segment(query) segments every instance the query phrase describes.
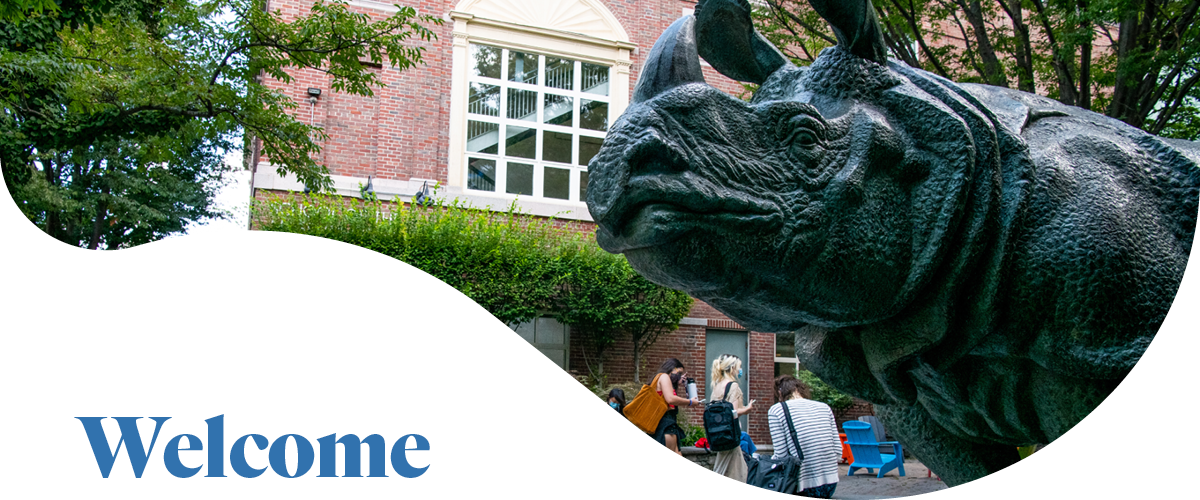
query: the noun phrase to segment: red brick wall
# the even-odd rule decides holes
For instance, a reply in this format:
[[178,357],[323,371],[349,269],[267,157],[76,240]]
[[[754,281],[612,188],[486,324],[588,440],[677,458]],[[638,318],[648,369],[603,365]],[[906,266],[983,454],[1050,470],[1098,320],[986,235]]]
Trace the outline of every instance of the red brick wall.
[[[328,137],[319,160],[337,175],[403,180],[415,178],[447,181],[452,62],[452,21],[439,26],[432,27],[439,39],[427,42],[417,40],[412,42],[426,48],[423,65],[403,71],[394,70],[386,63],[376,71],[387,87],[375,90],[375,97],[368,98],[336,93],[330,87],[333,78],[322,72],[310,69],[295,69],[288,73],[295,79],[289,85],[266,76],[263,83],[292,97],[299,106],[293,113],[302,121],[324,127]],[[696,2],[689,0],[649,0],[630,1],[604,0],[605,4],[622,25],[638,48],[632,56],[630,95],[645,58],[660,33],[682,14],[683,8],[693,8]],[[458,2],[454,0],[406,0],[399,3],[417,8],[419,12],[433,14],[445,19]],[[284,19],[294,19],[308,12],[311,0],[268,0],[268,9],[281,11]],[[720,75],[705,65],[704,72],[711,85],[736,97],[743,93],[742,85]],[[315,108],[309,104],[306,91],[309,86],[323,90]],[[372,18],[381,19],[387,14],[373,9],[350,7],[353,11],[369,14]]]
[[[744,330],[733,322],[704,302],[696,301],[688,317],[709,319],[709,326],[682,325],[677,330],[660,338],[642,357],[640,376],[642,383],[648,383],[663,361],[672,357],[679,359],[685,366],[688,375],[696,380],[700,398],[708,399],[705,389],[710,375],[705,364],[706,335],[707,330]],[[748,416],[748,432],[757,444],[770,443],[769,429],[767,428],[766,411],[773,402],[773,384],[775,341],[773,333],[749,332],[749,358],[746,362],[749,379],[749,388],[743,388],[749,399],[757,399],[754,409]],[[609,384],[633,382],[633,355],[631,339],[623,338],[604,353],[603,368]],[[589,353],[589,361],[584,359],[583,342],[572,342],[569,364],[573,373],[587,374],[587,361],[595,365],[594,353]],[[690,409],[682,408],[680,416],[696,426],[702,425],[700,408]]]
[[837,427],[841,433],[842,425],[845,421],[851,421],[856,420],[861,416],[870,416],[874,415],[874,409],[871,403],[857,399],[855,399],[853,404],[849,407],[835,412],[835,419]]

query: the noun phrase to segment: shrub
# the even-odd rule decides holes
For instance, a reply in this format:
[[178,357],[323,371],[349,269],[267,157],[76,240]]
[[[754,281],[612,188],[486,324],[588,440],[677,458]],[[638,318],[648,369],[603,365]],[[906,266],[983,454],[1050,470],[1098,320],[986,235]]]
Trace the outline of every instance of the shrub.
[[349,243],[394,257],[428,273],[459,290],[507,325],[525,322],[541,316],[552,316],[572,327],[572,342],[582,342],[598,364],[587,368],[599,385],[603,382],[602,363],[604,350],[626,334],[642,350],[663,332],[674,330],[690,309],[693,300],[684,293],[653,284],[634,272],[622,255],[608,254],[596,245],[593,234],[577,232],[551,218],[541,218],[518,212],[515,202],[504,213],[462,205],[457,200],[449,204],[407,205],[381,202],[376,199],[361,200],[326,194],[273,196],[253,206],[253,222],[261,230],[307,234]]

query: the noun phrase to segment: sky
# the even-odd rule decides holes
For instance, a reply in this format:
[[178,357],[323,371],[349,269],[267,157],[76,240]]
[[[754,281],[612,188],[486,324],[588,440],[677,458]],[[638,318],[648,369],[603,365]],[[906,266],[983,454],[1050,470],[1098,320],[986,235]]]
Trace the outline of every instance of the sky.
[[231,176],[231,181],[219,191],[216,197],[216,203],[219,209],[231,211],[233,215],[232,219],[211,221],[205,224],[194,224],[190,226],[186,234],[209,234],[222,232],[241,231],[247,230],[248,224],[248,212],[250,192],[250,172],[242,168],[242,150],[229,151],[224,160],[235,169]]

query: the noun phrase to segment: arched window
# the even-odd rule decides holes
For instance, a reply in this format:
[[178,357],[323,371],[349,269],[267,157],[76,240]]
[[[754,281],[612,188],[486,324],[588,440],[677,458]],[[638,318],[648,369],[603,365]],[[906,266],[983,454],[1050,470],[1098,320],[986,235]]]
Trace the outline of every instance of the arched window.
[[450,127],[448,191],[477,205],[506,206],[516,197],[525,211],[536,214],[590,220],[583,203],[586,197],[587,163],[598,150],[609,126],[628,104],[630,55],[634,46],[614,16],[598,0],[465,0],[450,14],[454,22],[453,69]]

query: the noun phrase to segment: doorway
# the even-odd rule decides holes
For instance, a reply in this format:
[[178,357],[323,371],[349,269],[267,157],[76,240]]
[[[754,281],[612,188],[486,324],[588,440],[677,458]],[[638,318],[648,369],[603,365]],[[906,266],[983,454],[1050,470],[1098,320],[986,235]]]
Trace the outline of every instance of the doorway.
[[[736,381],[743,394],[742,402],[744,406],[748,401],[748,375],[750,371],[748,355],[748,332],[742,331],[716,330],[707,330],[706,335],[706,360],[704,370],[706,374],[704,384],[706,388],[706,400],[710,401],[720,396],[714,393],[711,380],[712,362],[723,354],[731,354],[739,357],[742,361],[742,376]],[[741,428],[745,431],[748,427],[748,416],[744,415],[739,418]]]

